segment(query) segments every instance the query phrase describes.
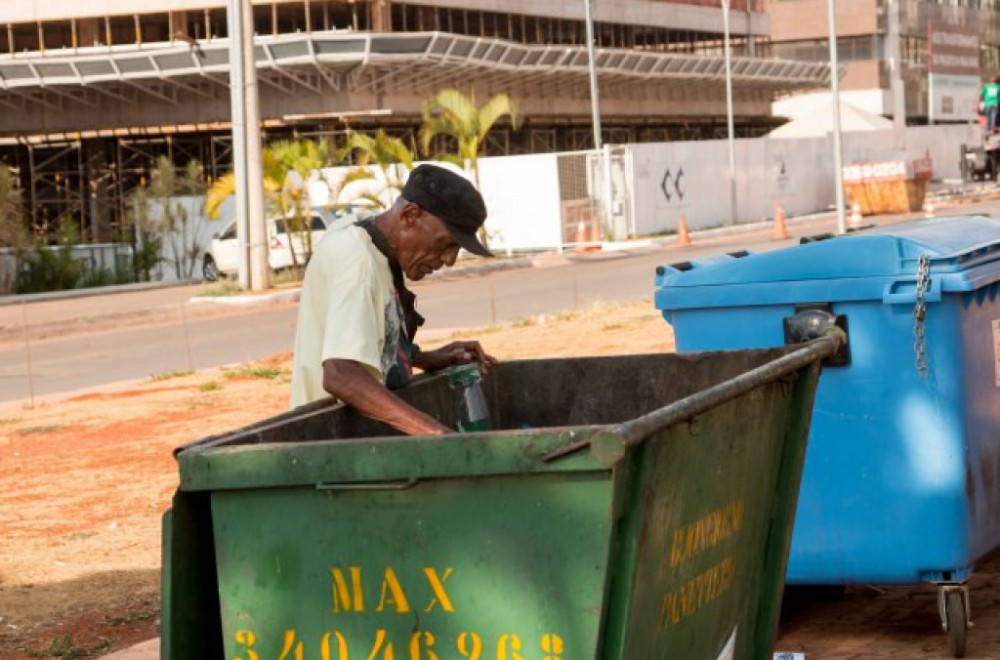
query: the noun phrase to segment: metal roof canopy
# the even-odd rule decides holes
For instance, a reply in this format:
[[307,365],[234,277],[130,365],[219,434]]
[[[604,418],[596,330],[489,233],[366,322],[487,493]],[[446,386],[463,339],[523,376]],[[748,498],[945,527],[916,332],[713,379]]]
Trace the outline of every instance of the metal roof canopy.
[[[430,94],[443,85],[477,84],[495,88],[513,85],[528,94],[587,93],[587,54],[584,46],[526,45],[493,38],[478,38],[439,32],[401,33],[364,33],[337,31],[255,37],[255,50],[260,82],[285,94],[354,92]],[[71,53],[53,52],[0,56],[0,107],[27,112],[34,105],[64,111],[67,102],[97,108],[103,97],[134,105],[145,96],[171,104],[178,104],[181,91],[214,98],[217,87],[229,87],[229,44],[226,38],[192,44],[177,42],[77,49]],[[595,57],[603,95],[613,98],[636,89],[724,84],[724,57],[600,48]],[[733,58],[733,85],[774,92],[828,84],[830,68],[826,63],[750,58]]]

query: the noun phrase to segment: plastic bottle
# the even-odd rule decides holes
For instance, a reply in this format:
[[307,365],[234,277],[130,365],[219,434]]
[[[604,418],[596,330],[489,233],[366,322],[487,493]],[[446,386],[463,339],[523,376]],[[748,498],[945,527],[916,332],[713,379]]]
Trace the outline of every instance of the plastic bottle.
[[489,410],[481,387],[482,377],[478,363],[471,363],[448,368],[444,371],[449,388],[456,392],[457,403],[459,408],[458,423],[458,429],[463,432],[474,432],[490,430],[493,428]]

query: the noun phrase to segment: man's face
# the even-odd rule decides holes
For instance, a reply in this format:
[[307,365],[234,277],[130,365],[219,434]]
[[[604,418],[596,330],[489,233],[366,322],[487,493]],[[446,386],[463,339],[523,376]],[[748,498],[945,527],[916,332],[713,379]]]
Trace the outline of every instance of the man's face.
[[440,219],[412,203],[407,203],[401,213],[401,229],[396,250],[398,259],[403,270],[409,279],[416,281],[445,266],[453,266],[460,248]]

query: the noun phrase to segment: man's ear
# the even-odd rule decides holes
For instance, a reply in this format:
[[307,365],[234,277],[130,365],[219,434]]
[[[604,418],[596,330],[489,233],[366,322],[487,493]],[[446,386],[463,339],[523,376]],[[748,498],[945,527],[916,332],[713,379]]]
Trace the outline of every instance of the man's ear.
[[399,215],[400,219],[405,225],[410,226],[414,225],[419,219],[423,212],[420,206],[412,202],[406,202],[402,208]]

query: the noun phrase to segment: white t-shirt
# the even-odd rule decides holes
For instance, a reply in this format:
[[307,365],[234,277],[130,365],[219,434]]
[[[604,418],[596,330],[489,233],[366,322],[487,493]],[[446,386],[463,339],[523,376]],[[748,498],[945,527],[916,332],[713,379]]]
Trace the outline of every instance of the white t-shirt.
[[304,277],[296,330],[291,390],[291,409],[330,395],[323,388],[323,361],[330,359],[345,359],[359,362],[378,380],[384,384],[389,373],[400,362],[400,339],[403,317],[386,257],[379,252],[364,229],[351,224],[341,229],[329,231],[315,248]]

